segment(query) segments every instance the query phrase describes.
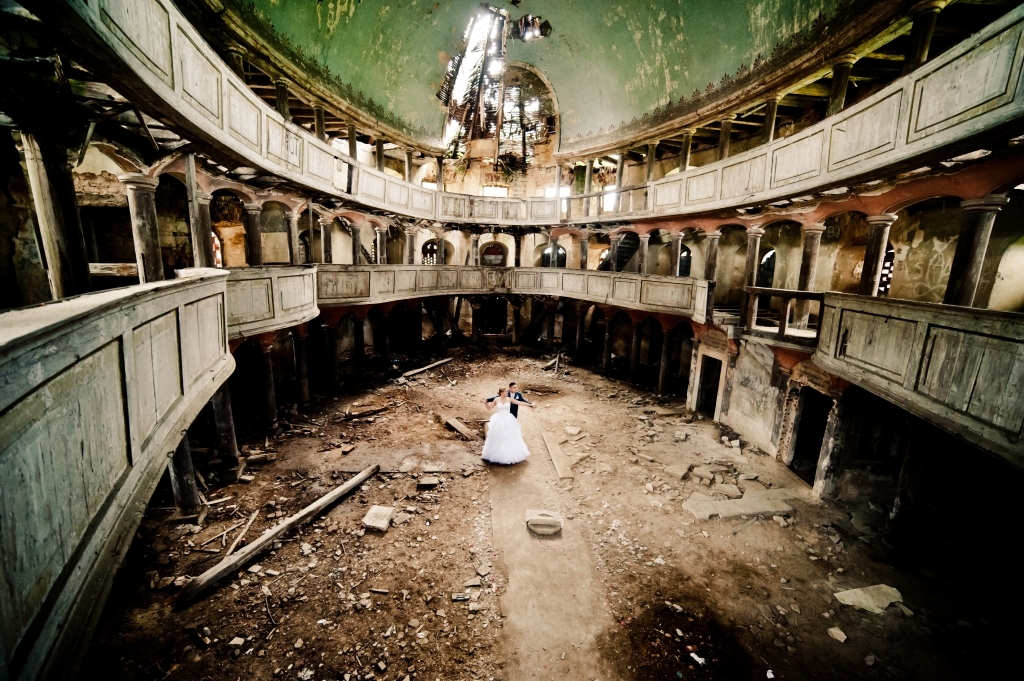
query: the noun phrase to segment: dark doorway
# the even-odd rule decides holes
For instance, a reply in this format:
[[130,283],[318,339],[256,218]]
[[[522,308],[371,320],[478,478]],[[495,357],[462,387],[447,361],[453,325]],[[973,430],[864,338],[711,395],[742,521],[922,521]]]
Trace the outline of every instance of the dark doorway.
[[483,301],[481,309],[476,313],[480,315],[478,322],[481,333],[490,335],[501,334],[505,334],[508,323],[508,302],[503,298],[488,298]]
[[[557,246],[556,257],[556,267],[561,268],[566,268],[567,256],[565,249],[560,246]],[[552,252],[553,246],[549,245],[542,253],[541,260],[541,267],[551,267]]]
[[[761,257],[760,263],[757,272],[755,283],[756,287],[769,288],[773,287],[776,263],[776,252],[772,249],[764,253]],[[758,301],[758,305],[761,310],[767,310],[770,304],[771,298],[769,295],[760,295]]]
[[802,387],[800,398],[800,409],[793,448],[794,453],[790,467],[799,477],[809,483],[813,484],[829,415],[833,405],[833,399],[809,387]]
[[722,362],[716,358],[704,356],[702,361],[697,398],[696,409],[714,419],[717,404],[717,400],[722,367]]
[[691,272],[692,256],[690,249],[685,246],[681,246],[679,261],[679,277],[689,277]]

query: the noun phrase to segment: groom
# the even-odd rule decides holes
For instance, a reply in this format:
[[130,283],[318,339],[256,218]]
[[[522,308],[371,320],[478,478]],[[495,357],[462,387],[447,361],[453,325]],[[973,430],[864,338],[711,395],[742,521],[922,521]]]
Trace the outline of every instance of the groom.
[[[525,399],[521,392],[518,391],[517,385],[514,381],[509,384],[509,398],[531,404],[533,403]],[[510,412],[514,417],[518,418],[518,404],[514,403],[510,405]],[[497,399],[497,395],[491,398],[487,398],[486,402],[490,403]]]

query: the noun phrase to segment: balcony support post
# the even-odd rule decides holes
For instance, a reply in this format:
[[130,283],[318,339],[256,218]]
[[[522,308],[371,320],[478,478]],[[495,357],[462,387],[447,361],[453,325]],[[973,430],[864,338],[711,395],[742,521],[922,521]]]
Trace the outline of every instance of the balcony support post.
[[704,279],[710,282],[708,288],[707,313],[709,316],[712,314],[714,302],[714,284],[717,275],[718,253],[719,240],[722,235],[721,231],[717,231],[705,233],[707,244],[705,250],[705,258]]
[[310,393],[308,373],[308,357],[307,352],[308,330],[308,323],[302,323],[293,328],[292,333],[296,381],[298,390],[300,407],[307,408],[310,403]]
[[164,272],[159,237],[159,225],[155,200],[155,192],[160,180],[140,174],[133,173],[118,176],[118,180],[126,187],[130,215],[140,284],[164,280]]
[[858,293],[865,296],[877,296],[882,266],[884,261],[890,227],[897,218],[896,214],[882,214],[880,215],[867,217],[867,221],[871,230],[869,235]]
[[[747,228],[747,245],[743,284],[744,287],[756,285],[756,278],[759,261],[759,250],[760,240],[765,230],[755,224]],[[744,291],[742,295],[741,310],[741,319],[748,324],[753,317],[749,314],[753,310],[756,317],[757,297]]]
[[955,250],[943,302],[945,304],[973,307],[992,230],[997,214],[1009,201],[1008,197],[997,195],[989,195],[980,199],[966,200],[961,202],[962,216],[961,232]]
[[723,118],[721,122],[720,134],[718,148],[718,159],[721,160],[728,158],[730,152],[731,134],[732,126],[736,116],[732,114]]
[[353,161],[357,161],[358,147],[357,133],[356,126],[352,123],[348,123],[347,128],[348,154],[352,159]]
[[187,432],[183,431],[181,439],[170,459],[168,470],[175,504],[178,516],[187,516],[197,514],[203,505],[196,482],[196,477],[188,440]]
[[575,303],[576,319],[576,333],[574,359],[578,362],[581,360],[582,352],[585,336],[585,325],[586,315],[589,308],[590,304],[582,301]]
[[230,393],[228,383],[224,382],[214,394],[210,401],[213,410],[215,427],[219,453],[225,468],[231,472],[230,478],[235,479],[242,473],[242,464],[239,456]]
[[[290,260],[292,265],[306,264],[300,258],[300,254],[299,250],[300,246],[298,221],[300,217],[300,212],[295,211],[287,216],[288,224]],[[309,254],[306,255],[308,260]]]
[[[584,184],[584,195],[592,193],[592,182],[594,163],[594,159],[587,159],[586,166]],[[583,216],[590,216],[590,203],[591,199],[588,197],[583,200]]]
[[765,109],[765,116],[761,134],[762,144],[767,144],[773,141],[777,116],[777,111],[780,97],[774,97],[766,102]]
[[[803,225],[803,245],[802,256],[797,289],[803,291],[810,291],[814,289],[815,278],[822,234],[825,229],[823,224]],[[808,324],[810,300],[796,300],[796,309],[793,326],[799,329],[806,329]]]
[[385,160],[384,147],[385,141],[381,138],[375,138],[375,162],[377,171],[383,173],[385,166]]
[[826,118],[842,111],[845,105],[845,101],[852,67],[857,59],[854,55],[844,55],[834,64],[832,81],[829,100],[826,111]]
[[670,372],[672,324],[663,320],[661,321],[662,331],[662,344],[659,365],[658,385],[657,388],[659,395],[665,395],[667,391]]
[[680,261],[682,246],[682,240],[683,236],[681,232],[674,232],[670,234],[671,243],[670,254],[670,275],[676,277],[680,276]]
[[645,233],[643,234],[639,234],[640,243],[638,253],[638,273],[642,276],[648,275],[649,245],[650,233]]
[[630,371],[629,378],[632,383],[637,384],[639,381],[639,368],[641,351],[642,333],[642,324],[638,321],[634,319],[632,322],[632,336],[630,348]]
[[472,234],[470,237],[470,265],[475,266],[480,266],[480,249],[479,245],[480,239],[480,234]]
[[245,216],[245,228],[247,252],[247,262],[250,267],[261,267],[263,263],[261,218],[262,206],[255,204],[244,204]]
[[609,271],[613,272],[617,272],[617,257],[619,244],[622,237],[620,234],[610,236],[610,248],[608,256],[610,263]]
[[416,254],[416,235],[419,229],[415,228],[414,228],[404,230],[406,241],[406,264],[413,265],[415,264]]
[[386,238],[387,234],[387,227],[377,226],[375,227],[376,251],[375,255],[376,265],[382,265],[387,264]]
[[928,0],[918,4],[913,10],[913,22],[911,30],[911,51],[904,62],[902,75],[906,75],[926,62],[938,15],[947,4],[947,0]]
[[272,350],[277,331],[257,335],[257,341],[260,347],[262,357],[264,386],[263,395],[264,401],[263,406],[265,427],[270,432],[275,432],[279,429],[274,379]]

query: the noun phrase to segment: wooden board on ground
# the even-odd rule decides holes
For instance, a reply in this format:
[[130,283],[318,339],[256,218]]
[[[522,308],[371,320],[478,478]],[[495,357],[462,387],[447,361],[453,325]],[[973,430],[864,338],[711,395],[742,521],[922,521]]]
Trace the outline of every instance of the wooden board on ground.
[[436,367],[452,362],[455,358],[450,357],[420,368],[403,373],[403,378],[408,378]]
[[571,464],[562,452],[558,443],[558,437],[546,431],[542,431],[542,436],[557,473],[559,479],[570,479],[574,478],[571,468]]
[[448,417],[446,420],[446,425],[460,434],[469,440],[473,441],[478,440],[477,435],[472,431],[456,417]]
[[279,459],[287,460],[290,465],[304,469],[322,469],[328,477],[331,472],[356,473],[373,464],[379,464],[382,473],[407,472],[457,472],[477,466],[480,462],[480,442],[468,442],[460,438],[417,444],[388,446],[385,442],[370,440],[360,440],[354,450],[346,455],[338,451],[317,453],[310,450],[303,439],[282,442],[279,446]]

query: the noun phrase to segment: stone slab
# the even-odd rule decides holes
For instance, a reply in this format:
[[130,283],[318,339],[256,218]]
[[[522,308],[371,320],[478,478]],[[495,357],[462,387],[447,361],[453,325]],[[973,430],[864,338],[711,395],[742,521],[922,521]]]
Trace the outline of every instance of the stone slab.
[[558,437],[546,431],[542,431],[542,436],[559,479],[574,479],[570,463],[562,452],[558,443]]
[[367,528],[385,532],[389,529],[391,521],[396,512],[396,508],[374,505],[367,512],[362,521],[363,525]]

